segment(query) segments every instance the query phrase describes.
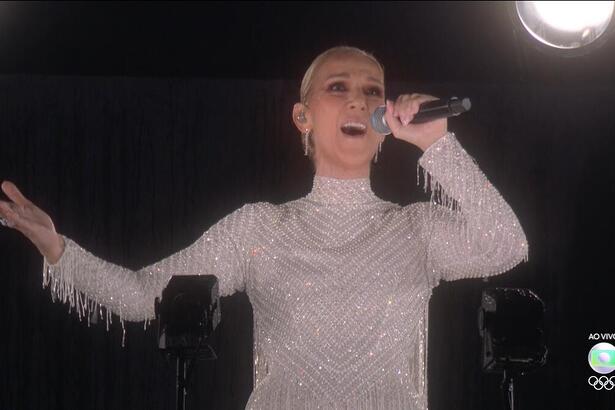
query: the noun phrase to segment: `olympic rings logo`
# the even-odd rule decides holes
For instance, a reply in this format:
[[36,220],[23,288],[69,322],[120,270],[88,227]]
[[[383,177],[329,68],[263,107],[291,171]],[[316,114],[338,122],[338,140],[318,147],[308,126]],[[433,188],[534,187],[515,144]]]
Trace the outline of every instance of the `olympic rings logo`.
[[603,376],[598,377],[593,375],[588,378],[588,383],[597,390],[605,389],[611,391],[615,386],[615,376],[609,376],[611,377]]

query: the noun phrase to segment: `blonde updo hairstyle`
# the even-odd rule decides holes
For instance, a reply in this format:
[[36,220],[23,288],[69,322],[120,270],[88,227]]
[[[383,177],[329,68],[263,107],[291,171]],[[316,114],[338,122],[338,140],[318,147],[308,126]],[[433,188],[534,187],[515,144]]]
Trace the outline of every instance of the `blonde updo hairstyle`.
[[[378,66],[384,77],[384,66],[370,53],[356,47],[346,46],[336,46],[325,51],[318,55],[312,62],[306,71],[301,82],[300,93],[300,102],[308,108],[308,99],[312,90],[313,81],[315,74],[322,64],[331,56],[348,55],[356,55],[368,58],[371,61]],[[308,138],[308,154],[314,168],[315,167],[313,154],[314,155],[315,150],[313,138]]]

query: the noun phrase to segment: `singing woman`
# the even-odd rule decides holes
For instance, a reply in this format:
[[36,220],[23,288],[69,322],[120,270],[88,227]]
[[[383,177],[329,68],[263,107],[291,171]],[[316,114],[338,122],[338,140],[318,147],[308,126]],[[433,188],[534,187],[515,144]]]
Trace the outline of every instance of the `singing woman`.
[[[299,101],[294,106],[291,117],[300,134],[305,154],[309,156],[314,167],[313,189],[305,196],[279,205],[263,202],[245,204],[209,228],[190,246],[136,272],[97,258],[68,237],[57,233],[49,216],[22,195],[15,185],[5,180],[1,187],[10,200],[0,202],[0,212],[5,224],[23,233],[42,252],[44,282],[56,298],[69,303],[85,314],[100,305],[127,321],[142,321],[154,318],[154,303],[173,274],[213,274],[218,277],[221,296],[246,291],[254,311],[254,387],[246,409],[427,409],[427,350],[428,304],[433,289],[441,281],[503,274],[528,257],[526,235],[513,211],[450,132],[445,118],[417,125],[411,122],[421,104],[435,97],[418,94],[402,94],[394,101],[385,100],[384,69],[375,56],[354,47],[338,47],[325,51],[314,60],[303,77]],[[381,104],[387,104],[385,117],[393,137],[414,145],[423,151],[418,163],[432,197],[431,201],[401,206],[381,199],[371,190],[370,171],[385,137],[375,132],[369,124],[370,114]]]

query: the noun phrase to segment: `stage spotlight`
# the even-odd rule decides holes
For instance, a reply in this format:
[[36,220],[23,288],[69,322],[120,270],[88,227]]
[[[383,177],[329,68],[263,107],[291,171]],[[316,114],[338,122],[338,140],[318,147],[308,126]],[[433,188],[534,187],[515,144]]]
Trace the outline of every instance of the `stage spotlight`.
[[516,12],[522,24],[531,36],[543,44],[563,51],[585,48],[606,34],[610,29],[614,8],[614,1],[515,1]]

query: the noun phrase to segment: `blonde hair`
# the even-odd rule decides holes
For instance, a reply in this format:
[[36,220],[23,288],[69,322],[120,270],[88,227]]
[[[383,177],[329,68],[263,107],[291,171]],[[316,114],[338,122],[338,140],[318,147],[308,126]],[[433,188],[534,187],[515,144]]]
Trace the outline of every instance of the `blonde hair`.
[[384,75],[384,66],[370,53],[356,47],[346,46],[336,46],[323,52],[314,59],[306,71],[301,82],[300,95],[300,102],[307,106],[307,100],[311,91],[314,75],[317,71],[317,70],[328,57],[332,55],[339,55],[350,54],[359,55],[368,58],[377,65]]

